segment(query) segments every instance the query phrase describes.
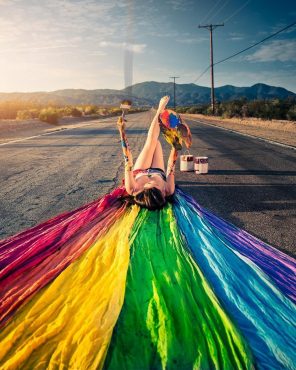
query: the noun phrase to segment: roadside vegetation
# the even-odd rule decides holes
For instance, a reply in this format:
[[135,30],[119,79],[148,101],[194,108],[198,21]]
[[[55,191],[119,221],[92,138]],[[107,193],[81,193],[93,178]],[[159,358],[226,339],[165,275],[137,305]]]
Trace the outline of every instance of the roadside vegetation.
[[[90,116],[99,117],[120,115],[122,110],[118,107],[91,105],[90,104],[72,105],[60,106],[55,104],[43,105],[32,101],[26,102],[19,100],[13,100],[9,101],[4,101],[0,102],[0,119],[24,120],[37,119],[53,124],[57,124],[62,117],[79,117]],[[289,99],[257,100],[249,101],[246,99],[235,100],[227,102],[217,102],[216,107],[216,116],[224,118],[237,118],[241,119],[248,118],[257,118],[265,120],[283,120],[296,121],[296,99]],[[211,107],[208,103],[190,106],[179,106],[175,109],[178,113],[199,114],[210,116],[212,115]],[[133,107],[130,112],[138,112],[146,110],[138,107]]]
[[[296,121],[296,100],[292,99],[280,100],[281,99],[265,100],[258,100],[248,101],[245,99],[240,99],[227,102],[221,102],[216,104],[216,116],[219,116],[223,118],[248,118],[252,117],[267,120],[285,120]],[[199,114],[208,115],[208,116],[212,115],[211,106],[209,105],[195,105],[197,106],[177,107],[176,110],[178,113]]]
[[[25,120],[38,119],[45,122],[53,124],[57,124],[62,117],[79,117],[90,116],[99,117],[120,115],[122,111],[119,107],[105,107],[94,105],[84,105],[74,106],[70,105],[64,106],[51,105],[47,106],[42,105],[31,102],[26,102],[16,100],[12,101],[6,101],[0,102],[0,120],[8,119],[13,120]],[[143,111],[147,109],[135,107],[130,110],[130,113]]]

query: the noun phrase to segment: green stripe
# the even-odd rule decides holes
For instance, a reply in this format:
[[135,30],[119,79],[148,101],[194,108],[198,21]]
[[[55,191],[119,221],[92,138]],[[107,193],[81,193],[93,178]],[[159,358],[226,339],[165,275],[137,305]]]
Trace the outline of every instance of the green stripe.
[[132,370],[153,369],[248,369],[252,368],[252,357],[246,343],[221,307],[219,303],[200,270],[191,256],[175,222],[171,205],[168,205],[164,210],[152,212],[142,209],[139,214],[131,232],[131,257],[128,274],[124,304],[115,328],[103,369],[128,369]]

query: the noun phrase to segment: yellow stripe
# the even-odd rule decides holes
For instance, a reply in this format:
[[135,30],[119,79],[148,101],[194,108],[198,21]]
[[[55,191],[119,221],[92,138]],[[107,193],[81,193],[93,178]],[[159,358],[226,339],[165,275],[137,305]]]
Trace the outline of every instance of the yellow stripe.
[[16,315],[0,333],[0,369],[14,369],[18,368],[27,369],[101,369],[111,337],[113,328],[116,322],[123,304],[127,272],[129,261],[129,245],[128,236],[138,212],[138,206],[134,207],[115,223],[105,235],[98,240],[76,261],[67,268],[50,284],[38,293],[34,298],[18,311]]

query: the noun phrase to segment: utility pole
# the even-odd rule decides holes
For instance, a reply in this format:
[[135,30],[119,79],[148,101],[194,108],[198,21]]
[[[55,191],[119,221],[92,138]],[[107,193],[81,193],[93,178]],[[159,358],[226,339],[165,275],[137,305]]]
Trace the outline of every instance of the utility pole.
[[176,93],[175,95],[176,89],[176,85],[175,80],[180,77],[176,76],[173,76],[168,78],[172,78],[174,81],[174,110],[176,107],[176,98],[175,100]]
[[224,22],[223,24],[219,24],[213,25],[214,24],[204,25],[200,25],[197,27],[201,28],[205,28],[209,30],[210,32],[210,58],[211,76],[211,99],[212,113],[215,114],[215,103],[214,84],[214,79],[213,60],[213,38],[212,34],[214,29],[221,26],[224,26]]

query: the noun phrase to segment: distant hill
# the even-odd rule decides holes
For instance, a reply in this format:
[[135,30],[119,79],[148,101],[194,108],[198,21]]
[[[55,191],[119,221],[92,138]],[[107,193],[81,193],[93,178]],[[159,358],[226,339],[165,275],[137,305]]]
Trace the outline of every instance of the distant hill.
[[[23,93],[19,92],[11,93],[0,93],[0,102],[15,100],[40,104],[45,105],[49,104],[64,105],[95,104],[104,106],[119,106],[121,101],[127,97],[124,90],[99,89],[95,90],[75,89],[65,89],[49,92],[33,92]],[[144,98],[133,97],[133,104],[137,106],[151,105],[151,102]]]
[[259,83],[249,87],[238,87],[227,85],[215,89],[215,93],[218,100],[224,101],[238,99],[245,96],[248,100],[261,99],[274,99],[276,98],[281,99],[285,99],[289,97],[294,98],[296,97],[296,94],[281,87],[276,87],[267,85],[265,84]]
[[[227,85],[221,87],[215,88],[215,96],[218,101],[226,101],[243,98],[250,100],[259,99],[273,99],[275,98],[284,99],[289,97],[296,98],[296,94],[281,87],[276,87],[258,83],[250,87],[238,87]],[[210,101],[211,88],[200,86],[193,84],[176,84],[176,101],[177,105],[188,105],[209,103]],[[133,95],[150,100],[154,103],[158,101],[160,97],[166,94],[173,96],[173,83],[160,83],[151,81],[153,82],[144,82],[132,86]]]
[[[173,96],[173,83],[162,83],[151,81],[136,84],[129,88],[120,90],[108,89],[84,90],[86,89],[66,89],[49,92],[13,93],[0,93],[0,101],[17,100],[34,102],[42,104],[57,104],[62,105],[71,104],[75,105],[80,104],[115,105],[119,105],[121,100],[128,97],[132,88],[132,96],[133,104],[137,106],[142,105],[155,105],[163,95],[168,95]],[[237,87],[229,85],[222,86],[215,89],[215,96],[218,101],[226,101],[243,98],[250,100],[259,99],[276,99],[274,98],[284,99],[290,97],[296,99],[296,94],[283,88],[271,86],[259,83],[249,87]],[[176,84],[176,101],[177,105],[189,105],[210,103],[210,88],[191,84]]]

